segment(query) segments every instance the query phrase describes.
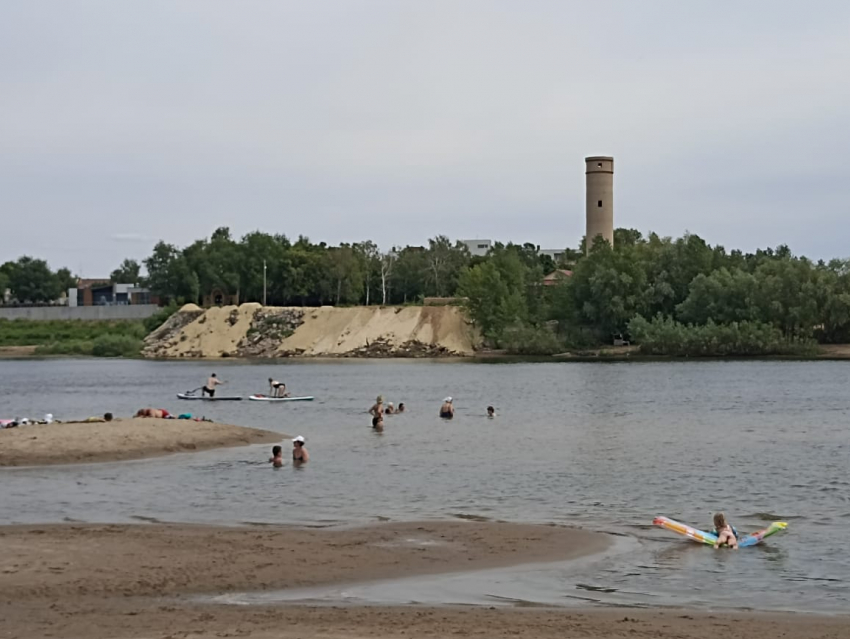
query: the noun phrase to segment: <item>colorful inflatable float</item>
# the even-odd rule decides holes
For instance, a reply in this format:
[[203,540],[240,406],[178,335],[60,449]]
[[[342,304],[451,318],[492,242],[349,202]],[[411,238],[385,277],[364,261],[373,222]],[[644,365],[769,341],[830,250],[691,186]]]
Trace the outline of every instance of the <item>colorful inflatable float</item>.
[[[690,526],[665,517],[660,516],[653,519],[653,524],[689,538],[696,542],[713,546],[717,541],[717,537],[714,533],[706,532],[697,529]],[[766,528],[750,534],[739,537],[738,542],[739,548],[753,546],[759,543],[766,538],[784,530],[788,527],[786,522],[773,522]]]

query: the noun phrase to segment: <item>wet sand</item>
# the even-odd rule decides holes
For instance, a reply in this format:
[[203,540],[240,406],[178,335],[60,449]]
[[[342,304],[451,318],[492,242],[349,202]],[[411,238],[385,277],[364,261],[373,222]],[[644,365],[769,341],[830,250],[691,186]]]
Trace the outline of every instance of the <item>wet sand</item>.
[[160,456],[180,452],[200,451],[214,448],[266,443],[279,443],[285,436],[281,433],[210,422],[197,422],[189,420],[141,418],[126,418],[104,423],[55,423],[47,425],[28,425],[12,429],[0,429],[0,466],[44,465],[116,461]]
[[429,522],[381,525],[356,529],[306,529],[269,526],[230,528],[177,525],[88,525],[14,526],[0,528],[0,615],[4,636],[113,638],[136,637],[321,637],[332,639],[468,636],[489,637],[606,637],[772,638],[777,637],[836,638],[850,634],[850,618],[771,614],[700,613],[671,610],[596,609],[592,610],[527,608],[449,607],[232,606],[198,603],[191,599],[192,594],[277,589],[446,572],[576,558],[606,549],[610,539],[597,533],[552,526],[467,522]]

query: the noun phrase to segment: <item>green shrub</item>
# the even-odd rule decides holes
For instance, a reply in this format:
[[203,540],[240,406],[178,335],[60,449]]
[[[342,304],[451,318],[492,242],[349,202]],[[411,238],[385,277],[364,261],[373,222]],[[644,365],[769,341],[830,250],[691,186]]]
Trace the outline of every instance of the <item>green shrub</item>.
[[145,333],[142,337],[153,332],[161,326],[180,308],[176,302],[172,302],[167,306],[163,307],[154,314],[143,320],[143,326]]
[[92,345],[91,351],[91,355],[97,357],[135,357],[139,356],[142,346],[142,339],[127,335],[104,335],[95,339]]
[[687,325],[660,316],[650,321],[637,315],[629,324],[632,341],[640,346],[641,354],[686,357],[764,356],[769,355],[807,355],[815,352],[816,346],[813,340],[786,338],[778,328],[770,324],[744,321],[719,324],[709,321],[704,325]]
[[517,326],[504,330],[499,343],[509,354],[529,355],[551,355],[564,351],[564,346],[560,339],[551,331],[545,327]]

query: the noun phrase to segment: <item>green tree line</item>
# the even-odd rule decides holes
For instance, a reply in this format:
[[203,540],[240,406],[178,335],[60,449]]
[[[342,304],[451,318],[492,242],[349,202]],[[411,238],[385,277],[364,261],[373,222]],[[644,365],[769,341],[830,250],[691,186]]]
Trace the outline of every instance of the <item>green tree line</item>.
[[[415,304],[427,297],[459,297],[490,346],[533,355],[610,343],[616,335],[642,344],[644,352],[674,355],[737,355],[797,352],[815,342],[850,343],[850,260],[813,261],[793,254],[787,246],[747,253],[710,245],[693,233],[674,239],[617,228],[613,247],[598,237],[586,256],[583,245],[566,251],[557,263],[532,244],[496,244],[485,257],[472,257],[464,244],[439,235],[422,246],[405,246],[382,251],[370,241],[335,246],[256,231],[235,239],[227,228],[219,228],[210,236],[182,248],[160,241],[142,264],[127,259],[111,274],[114,281],[145,281],[153,293],[169,303],[198,302],[216,288],[243,301],[263,302],[264,291],[268,305],[306,305]],[[34,300],[56,294],[57,282],[71,273],[51,273],[45,262],[26,257],[0,267],[0,275],[16,295]],[[544,284],[544,277],[558,269],[571,272]]]

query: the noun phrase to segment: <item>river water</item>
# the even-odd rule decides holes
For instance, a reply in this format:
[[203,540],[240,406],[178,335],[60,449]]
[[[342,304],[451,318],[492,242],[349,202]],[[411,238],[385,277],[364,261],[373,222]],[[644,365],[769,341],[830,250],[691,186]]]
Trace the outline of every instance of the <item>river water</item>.
[[[0,470],[0,523],[176,521],[236,524],[289,523],[327,525],[427,518],[467,518],[570,524],[619,535],[616,550],[592,561],[484,575],[477,584],[501,584],[495,597],[543,603],[587,602],[834,612],[850,610],[850,362],[559,363],[511,364],[428,361],[351,361],[267,363],[74,360],[0,361],[0,417],[55,415],[66,420],[110,411],[126,416],[144,405],[196,412],[216,420],[306,436],[312,460],[304,468],[269,468],[267,447],[234,448],[132,462]],[[724,510],[739,530],[755,530],[774,520],[789,521],[789,530],[758,547],[737,552],[714,552],[650,525],[654,516],[662,514],[707,529],[715,510]],[[173,394],[200,386],[211,371],[229,382],[220,392],[261,393],[269,376],[286,381],[293,394],[315,395],[312,403],[179,402]],[[475,586],[456,577],[419,580],[405,591],[404,600],[459,603],[474,597]],[[384,434],[373,433],[366,411],[379,393],[390,401],[406,403],[409,413],[387,418]],[[399,589],[364,585],[359,599],[385,601]],[[446,423],[435,416],[445,395],[455,397],[457,418]],[[496,406],[497,418],[485,418],[487,404]]]

